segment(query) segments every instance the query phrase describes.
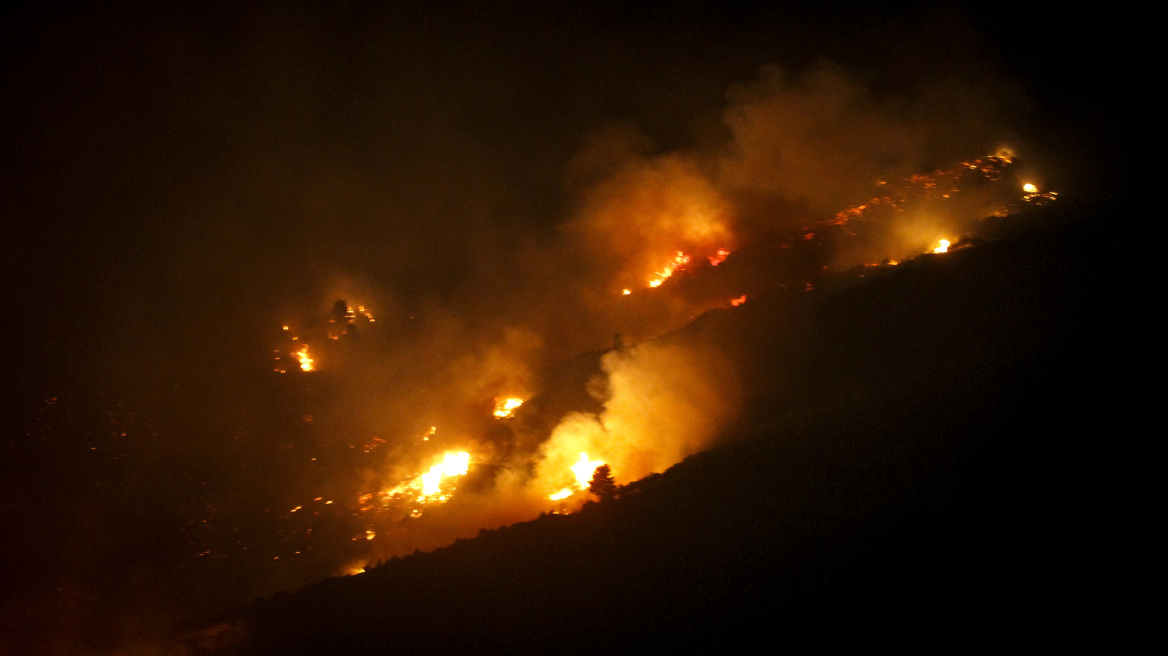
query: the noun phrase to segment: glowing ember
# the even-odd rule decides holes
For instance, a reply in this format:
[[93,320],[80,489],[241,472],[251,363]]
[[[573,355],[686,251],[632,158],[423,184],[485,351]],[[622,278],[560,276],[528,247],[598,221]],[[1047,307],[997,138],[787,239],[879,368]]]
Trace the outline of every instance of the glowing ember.
[[654,288],[659,287],[664,281],[672,276],[676,271],[681,270],[690,262],[690,256],[678,250],[672,261],[661,270],[655,273],[650,279],[648,283],[649,287]]
[[299,365],[302,371],[306,372],[310,372],[314,370],[314,360],[309,356],[308,351],[309,348],[307,344],[303,344],[299,350],[295,354],[299,361]]
[[513,397],[507,398],[496,397],[495,402],[495,408],[493,414],[496,418],[504,419],[512,417],[515,410],[523,404],[523,399]]
[[933,249],[932,253],[945,253],[947,252],[951,242],[945,239],[941,239],[938,246]]
[[626,288],[622,290],[622,295],[629,295],[632,293],[630,289]]
[[747,295],[745,294],[737,298],[731,299],[730,304],[735,307],[739,306],[745,303],[747,299]]
[[717,266],[723,262],[724,262],[730,253],[730,251],[723,249],[718,249],[714,255],[708,256],[708,260],[711,266]]
[[[963,194],[962,188],[980,189],[987,183],[996,182],[1004,178],[1006,170],[1013,164],[1012,156],[1004,151],[997,154],[959,163],[946,169],[939,169],[929,174],[918,174],[879,184],[881,194],[862,204],[843,210],[825,223],[846,228],[852,222],[859,223],[879,220],[881,216],[903,212],[915,205],[926,201],[947,200]],[[1035,205],[1043,205],[1056,199],[1057,192],[1041,192],[1037,186],[1031,183],[1024,183],[1021,188],[1023,193],[1020,200]],[[986,208],[985,212],[1000,216],[1007,216],[1017,210],[1016,195],[1007,193],[995,206]],[[848,232],[855,234],[849,227]]]

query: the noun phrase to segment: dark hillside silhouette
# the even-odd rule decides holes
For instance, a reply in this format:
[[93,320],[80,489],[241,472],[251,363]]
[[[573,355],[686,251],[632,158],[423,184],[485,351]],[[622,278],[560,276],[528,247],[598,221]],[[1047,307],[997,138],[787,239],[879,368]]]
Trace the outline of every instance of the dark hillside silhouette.
[[739,313],[715,313],[670,339],[704,340],[732,347],[750,376],[751,415],[737,427],[736,441],[692,457],[651,480],[628,486],[620,499],[478,535],[435,552],[394,560],[356,577],[330,580],[255,604],[241,614],[246,640],[223,653],[274,654],[689,652],[751,646],[762,640],[789,648],[891,646],[951,652],[1009,645],[1046,648],[1111,639],[1111,621],[1122,590],[1113,572],[1120,473],[1102,430],[1122,431],[1121,418],[1110,414],[1123,392],[1122,363],[1108,354],[1121,332],[1113,319],[1123,298],[1110,295],[1120,236],[1105,229],[1109,217],[1060,208],[1020,219],[978,248],[922,259],[892,274],[828,294],[763,299]]

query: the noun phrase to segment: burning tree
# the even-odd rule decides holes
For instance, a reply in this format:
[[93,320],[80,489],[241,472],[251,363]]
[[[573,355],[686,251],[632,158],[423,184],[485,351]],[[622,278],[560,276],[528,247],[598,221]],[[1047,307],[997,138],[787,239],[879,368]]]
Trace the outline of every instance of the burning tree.
[[612,475],[610,466],[606,464],[602,464],[595,469],[589,485],[589,491],[598,497],[601,501],[605,501],[615,497],[618,488]]

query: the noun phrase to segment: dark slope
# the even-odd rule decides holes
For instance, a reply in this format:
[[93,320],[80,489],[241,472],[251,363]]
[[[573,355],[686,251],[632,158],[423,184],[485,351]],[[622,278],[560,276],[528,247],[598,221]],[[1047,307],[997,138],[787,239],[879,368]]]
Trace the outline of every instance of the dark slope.
[[712,341],[732,351],[748,378],[750,412],[733,437],[743,439],[688,459],[664,474],[636,484],[619,500],[481,535],[436,552],[395,560],[358,577],[331,580],[251,606],[243,615],[247,642],[229,653],[281,654],[681,652],[764,644],[782,647],[893,645],[950,651],[1007,644],[1047,647],[1109,638],[1117,600],[1119,450],[1109,441],[1124,430],[1115,410],[1126,396],[1120,314],[1125,299],[1113,289],[1121,237],[1108,226],[1121,214],[1059,208],[988,229],[989,243],[942,257],[927,257],[877,280],[835,281],[838,291],[753,301],[741,311],[710,314],[673,339]]

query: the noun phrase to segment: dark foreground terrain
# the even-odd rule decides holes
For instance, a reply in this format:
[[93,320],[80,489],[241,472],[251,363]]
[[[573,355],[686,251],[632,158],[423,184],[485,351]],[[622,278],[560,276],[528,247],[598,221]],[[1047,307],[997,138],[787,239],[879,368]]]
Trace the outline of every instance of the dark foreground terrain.
[[1116,644],[1124,639],[1114,620],[1123,607],[1121,507],[1128,505],[1120,462],[1129,433],[1123,408],[1130,403],[1125,320],[1129,299],[1117,267],[1123,236],[1111,227],[1121,212],[1066,205],[987,228],[987,241],[975,248],[922,258],[885,275],[837,279],[833,289],[794,298],[760,298],[738,311],[709,314],[672,339],[707,341],[732,352],[747,380],[747,412],[722,447],[691,457],[663,474],[628,486],[619,499],[493,531],[435,552],[394,560],[358,576],[329,580],[257,603],[208,629],[175,637],[187,654],[603,653],[692,652],[762,645],[777,648],[880,646],[950,651]]

